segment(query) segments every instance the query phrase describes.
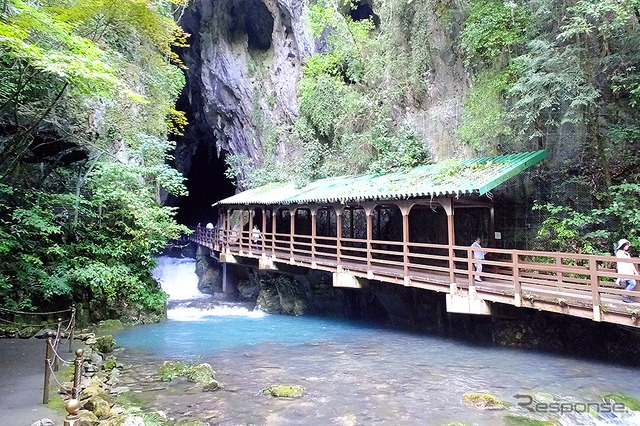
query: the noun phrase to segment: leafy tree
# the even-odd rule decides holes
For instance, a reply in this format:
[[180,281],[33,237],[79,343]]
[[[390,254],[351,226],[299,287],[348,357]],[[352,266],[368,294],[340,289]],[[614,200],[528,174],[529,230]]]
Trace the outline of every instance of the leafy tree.
[[187,35],[171,20],[171,9],[186,2],[127,0],[117,3],[107,0],[30,2],[19,0],[6,0],[0,12],[0,74],[3,80],[0,96],[0,234],[5,237],[0,245],[0,305],[31,310],[43,306],[67,307],[73,301],[81,303],[91,320],[120,316],[144,320],[146,313],[163,314],[165,296],[150,275],[155,255],[168,240],[187,230],[175,223],[173,209],[159,205],[161,189],[176,194],[185,194],[181,175],[167,165],[174,145],[166,139],[168,131],[180,132],[185,116],[174,108],[175,100],[184,83],[179,61],[170,47],[185,44]]

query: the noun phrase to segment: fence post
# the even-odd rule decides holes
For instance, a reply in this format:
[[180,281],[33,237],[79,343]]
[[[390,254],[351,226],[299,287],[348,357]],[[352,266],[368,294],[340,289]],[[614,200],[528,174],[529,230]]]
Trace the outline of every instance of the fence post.
[[49,385],[51,369],[52,345],[53,332],[47,332],[45,336],[46,338],[45,368],[44,375],[43,400],[43,404],[47,404],[49,399]]
[[80,391],[80,385],[81,385],[83,361],[84,350],[80,348],[75,351],[76,357],[74,361],[74,377],[72,390],[71,395],[71,399],[78,399]]
[[68,414],[64,420],[64,426],[80,426],[80,419],[78,413],[78,411],[82,405],[80,401],[74,398],[75,399],[70,399],[65,403],[65,408]]
[[512,251],[512,273],[514,284],[514,304],[517,308],[522,306],[522,294],[520,278],[519,255],[517,251]]
[[[62,325],[62,318],[58,318],[57,330],[55,335],[56,337],[54,341],[54,353],[58,354]],[[53,369],[54,371],[58,371],[59,367],[59,361],[57,356],[54,357],[53,365]]]
[[74,337],[75,319],[76,311],[75,304],[72,304],[71,311],[71,316],[69,328],[70,332],[69,337],[69,345],[68,352],[71,353],[72,351],[72,344]]
[[589,260],[590,277],[592,296],[593,321],[601,321],[600,303],[601,302],[599,288],[599,278],[597,270],[597,263],[595,258],[591,257]]

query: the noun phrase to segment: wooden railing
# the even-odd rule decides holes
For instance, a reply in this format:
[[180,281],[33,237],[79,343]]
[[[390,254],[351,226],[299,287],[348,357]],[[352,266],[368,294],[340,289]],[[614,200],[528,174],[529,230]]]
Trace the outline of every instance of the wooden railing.
[[[422,243],[344,238],[276,233],[263,233],[257,242],[252,241],[250,231],[238,232],[200,228],[190,237],[192,241],[219,252],[250,257],[262,257],[279,262],[336,272],[347,271],[357,276],[449,293],[455,289],[473,289],[482,299],[573,315],[635,326],[640,313],[640,303],[624,304],[621,300],[623,295],[634,296],[635,291],[627,291],[616,283],[616,278],[640,278],[615,273],[615,256],[584,255],[580,254],[483,248],[487,253],[480,276],[483,281],[477,282],[472,248],[468,246],[453,246]],[[640,261],[632,258],[637,268]]]

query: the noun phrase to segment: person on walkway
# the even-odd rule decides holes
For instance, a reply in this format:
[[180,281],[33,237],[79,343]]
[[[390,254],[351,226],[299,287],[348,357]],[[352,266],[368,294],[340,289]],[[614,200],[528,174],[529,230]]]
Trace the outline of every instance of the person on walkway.
[[[629,241],[625,239],[618,240],[616,257],[620,259],[630,259],[631,257],[628,251],[631,245]],[[639,275],[637,270],[634,264],[630,262],[618,261],[617,264],[617,273],[627,275]],[[636,285],[636,280],[627,278],[620,278],[621,285],[625,285],[625,290],[633,290]],[[633,298],[627,295],[622,295],[622,301],[626,303],[631,303],[635,301]]]
[[258,229],[257,225],[254,225],[252,232],[253,246],[254,250],[258,250],[258,241],[260,240],[261,236],[261,234],[259,228]]
[[[475,262],[476,273],[477,273],[475,277],[475,281],[483,281],[480,275],[482,271],[483,267],[482,262]],[[473,253],[474,259],[482,261],[485,258],[486,252],[481,250],[474,250]],[[481,244],[481,237],[476,237],[471,247],[480,249],[482,248]]]

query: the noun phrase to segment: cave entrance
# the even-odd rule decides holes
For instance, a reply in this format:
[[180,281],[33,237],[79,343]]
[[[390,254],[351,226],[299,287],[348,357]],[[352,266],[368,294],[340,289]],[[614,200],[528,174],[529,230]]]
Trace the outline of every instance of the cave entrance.
[[226,167],[224,159],[225,155],[224,151],[218,156],[215,151],[215,145],[208,145],[205,141],[200,141],[191,160],[191,168],[182,171],[186,179],[186,185],[189,195],[178,199],[176,206],[178,206],[177,221],[188,226],[196,226],[199,222],[203,227],[208,223],[216,224],[218,216],[217,209],[212,206],[215,202],[235,194],[236,187],[224,173]]

